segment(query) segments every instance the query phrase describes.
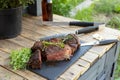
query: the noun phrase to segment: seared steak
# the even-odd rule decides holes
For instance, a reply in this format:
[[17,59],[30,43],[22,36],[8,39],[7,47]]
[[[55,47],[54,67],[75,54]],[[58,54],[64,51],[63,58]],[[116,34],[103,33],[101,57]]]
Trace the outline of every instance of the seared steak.
[[31,57],[30,58],[29,62],[28,63],[29,67],[34,68],[34,69],[41,68],[41,65],[43,61],[45,62],[49,62],[53,61],[51,62],[58,61],[67,60],[71,58],[80,45],[80,43],[78,37],[74,34],[70,34],[68,35],[63,38],[52,38],[48,40],[38,41],[35,42],[31,49],[33,53]]
[[28,65],[30,67],[34,69],[40,69],[41,67],[42,62],[41,57],[41,52],[38,48],[32,55],[29,60]]
[[32,52],[36,51],[37,49],[42,50],[43,46],[41,41],[36,41],[32,47],[31,48]]
[[42,43],[42,41],[36,41],[32,47],[31,48],[31,49],[33,53],[37,50],[39,49],[41,51],[42,61],[46,61],[46,54],[44,52],[44,47]]
[[45,51],[47,59],[47,61],[58,61],[70,59],[72,51],[70,46],[69,45],[65,45],[64,48],[62,48],[58,46],[54,45],[51,45],[47,47],[46,46]]
[[75,34],[69,34],[65,37],[67,38],[64,42],[64,43],[69,45],[70,46],[72,50],[72,54],[76,52],[75,51],[79,48],[80,44],[80,42],[78,38]]
[[62,41],[62,39],[58,38],[52,38],[48,41],[58,43]]

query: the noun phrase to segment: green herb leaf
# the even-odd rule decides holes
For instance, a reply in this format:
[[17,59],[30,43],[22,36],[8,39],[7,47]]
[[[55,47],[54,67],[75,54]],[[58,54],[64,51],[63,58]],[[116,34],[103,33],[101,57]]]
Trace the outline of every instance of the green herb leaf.
[[20,50],[15,50],[11,51],[10,56],[11,59],[10,63],[12,66],[14,70],[21,69],[25,69],[28,61],[29,61],[29,59],[31,55],[31,49],[29,48],[23,48]]
[[64,48],[64,44],[65,43],[61,42],[56,43],[54,42],[42,41],[42,42],[45,47],[50,45],[54,45],[58,46],[62,48]]

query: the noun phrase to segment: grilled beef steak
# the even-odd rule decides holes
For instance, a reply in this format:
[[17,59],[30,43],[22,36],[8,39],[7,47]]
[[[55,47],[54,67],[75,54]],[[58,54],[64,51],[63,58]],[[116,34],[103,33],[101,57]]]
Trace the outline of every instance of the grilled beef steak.
[[34,69],[40,69],[41,67],[42,62],[41,57],[41,52],[38,48],[32,55],[29,60],[28,65],[30,67]]
[[58,46],[54,45],[49,45],[51,46],[47,46],[45,49],[46,57],[47,57],[47,61],[59,61],[63,60],[70,59],[70,58],[72,51],[70,46],[69,45],[65,45],[64,48],[62,48]]
[[72,54],[74,54],[77,49],[79,48],[80,44],[80,42],[78,38],[75,34],[69,34],[65,37],[67,38],[65,39],[64,43],[69,45],[70,46],[72,50]]
[[58,38],[52,38],[48,41],[58,43],[62,41],[62,39]]
[[33,54],[30,59],[28,64],[31,68],[38,69],[36,68],[41,68],[41,65],[43,61],[46,62],[60,61],[70,59],[71,56],[73,55],[80,45],[80,43],[78,37],[74,34],[70,34],[68,35],[63,38],[52,38],[48,40],[38,41],[36,41],[31,49],[33,53]]
[[32,52],[36,51],[37,49],[42,50],[43,46],[41,41],[36,41],[32,47],[32,49],[31,47]]
[[41,51],[42,61],[46,61],[46,54],[44,52],[44,47],[42,43],[42,41],[36,41],[32,47],[31,48],[32,52],[34,52],[39,49]]

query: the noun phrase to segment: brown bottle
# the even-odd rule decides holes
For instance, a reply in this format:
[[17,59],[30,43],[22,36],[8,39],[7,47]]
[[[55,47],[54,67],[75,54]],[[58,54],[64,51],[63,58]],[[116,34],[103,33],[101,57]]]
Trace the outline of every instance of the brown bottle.
[[42,13],[43,21],[53,21],[53,17],[52,8],[52,0],[42,0]]

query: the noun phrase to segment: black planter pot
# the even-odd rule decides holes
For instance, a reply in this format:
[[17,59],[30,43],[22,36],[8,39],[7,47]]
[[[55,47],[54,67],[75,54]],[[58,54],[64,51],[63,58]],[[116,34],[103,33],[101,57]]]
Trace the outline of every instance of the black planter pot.
[[21,31],[22,23],[22,7],[20,7],[16,8],[8,9],[0,10],[0,39],[4,39],[13,38],[19,35]]

